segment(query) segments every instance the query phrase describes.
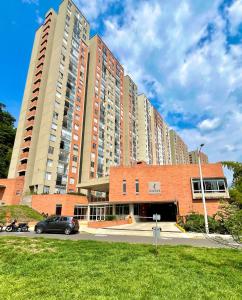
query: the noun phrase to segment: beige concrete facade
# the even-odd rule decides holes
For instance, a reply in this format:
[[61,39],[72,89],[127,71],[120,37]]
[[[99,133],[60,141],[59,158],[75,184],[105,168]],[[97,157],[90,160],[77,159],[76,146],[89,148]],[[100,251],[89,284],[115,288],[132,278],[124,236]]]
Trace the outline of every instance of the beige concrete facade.
[[149,164],[160,165],[167,165],[172,164],[171,156],[171,152],[169,132],[169,128],[159,113],[152,105],[147,97],[143,94],[138,96],[138,150],[139,148],[138,156],[138,160],[143,161]]
[[153,109],[152,105],[148,99],[144,94],[142,94],[138,96],[138,133],[139,147],[138,160],[146,162],[148,164],[153,164],[153,158],[152,137],[154,136],[154,132],[152,132],[152,115]]
[[86,182],[92,178],[108,176],[110,166],[123,164],[123,157],[124,137],[123,132],[124,120],[123,95],[124,73],[123,68],[99,36],[95,35],[90,41],[89,48],[89,62],[88,81],[85,111],[85,128],[83,138],[83,152],[81,164],[81,181]]
[[154,133],[154,137],[152,137],[153,149],[153,164],[156,165],[168,165],[172,164],[171,155],[170,139],[169,132],[169,128],[168,126],[163,119],[158,111],[154,108],[153,107],[152,120],[152,133]]
[[139,150],[138,145],[139,145],[137,132],[138,128],[138,97],[137,86],[134,82],[127,74],[124,78],[124,165],[131,165],[137,161],[139,154],[138,155]]
[[[189,154],[189,162],[192,164],[198,164],[198,150],[193,150],[195,151],[190,151]],[[200,157],[201,163],[203,163],[204,164],[209,162],[208,160],[208,156],[205,153],[201,152],[200,153]]]
[[189,159],[188,148],[184,141],[182,139],[174,130],[170,130],[170,140],[171,154],[172,164],[176,165],[177,164],[189,164]]
[[[74,4],[70,1],[64,0],[61,4],[57,15],[52,9],[47,12],[44,24],[37,30],[30,64],[16,138],[9,174],[9,178],[20,176],[25,176],[25,181],[24,192],[49,193],[65,193],[67,190],[67,185],[70,175],[70,167],[72,167],[69,161],[73,149],[71,144],[72,130],[74,126],[74,113],[76,109],[81,110],[84,105],[85,89],[85,82],[83,83],[84,87],[84,91],[79,91],[83,96],[78,97],[78,101],[81,105],[77,105],[77,90],[79,88],[79,79],[77,73],[80,66],[80,61],[84,55],[83,77],[85,81],[87,66],[87,58],[88,52],[87,45],[89,38],[89,24]],[[62,177],[65,179],[58,185],[58,175],[60,167],[60,150],[64,134],[69,143],[66,147],[68,158],[63,168]],[[80,156],[81,144],[81,140],[78,136],[77,152]],[[67,89],[71,89],[72,95],[72,99],[68,99],[67,94]],[[80,131],[79,136],[81,136],[82,127],[76,127]],[[68,121],[68,131],[64,126]],[[78,178],[72,178],[77,184]],[[78,169],[76,166],[76,173],[78,177]],[[68,120],[64,120],[66,115]],[[69,69],[71,64],[72,70]]]

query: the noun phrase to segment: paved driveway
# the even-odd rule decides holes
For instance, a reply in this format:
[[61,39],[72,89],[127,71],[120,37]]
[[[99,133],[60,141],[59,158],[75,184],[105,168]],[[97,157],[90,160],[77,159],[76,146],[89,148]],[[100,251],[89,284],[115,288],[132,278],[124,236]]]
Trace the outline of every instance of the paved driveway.
[[[63,234],[42,234],[38,235],[31,231],[32,232],[23,233],[19,232],[15,233],[11,233],[1,232],[0,234],[0,238],[6,236],[13,236],[33,238],[48,238],[64,240],[90,240],[110,242],[123,242],[130,243],[149,244],[153,244],[153,238],[149,236],[130,236],[105,234],[101,234],[95,233],[97,234],[83,233],[83,232],[67,236]],[[173,237],[161,237],[158,242],[159,245],[186,245],[198,247],[220,248],[223,247],[230,247],[238,249],[239,247],[241,250],[241,245],[239,246],[231,240],[217,240],[213,237],[207,238],[204,235],[204,238],[185,238]]]
[[[154,228],[156,225],[156,223],[154,222],[138,222],[136,223],[129,224],[114,226],[112,226],[112,230],[113,229],[119,230],[117,229],[123,230],[142,231],[151,231],[153,226]],[[181,232],[177,227],[175,222],[158,222],[158,227],[160,227],[163,232]]]

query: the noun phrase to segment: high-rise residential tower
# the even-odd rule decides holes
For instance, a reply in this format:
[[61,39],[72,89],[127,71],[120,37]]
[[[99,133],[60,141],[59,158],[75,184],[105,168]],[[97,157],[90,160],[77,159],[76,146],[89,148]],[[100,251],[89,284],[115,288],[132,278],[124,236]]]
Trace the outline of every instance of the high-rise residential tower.
[[172,164],[171,157],[171,152],[169,132],[169,128],[157,110],[153,106],[145,95],[143,94],[138,96],[138,146],[139,147],[138,160],[144,161],[149,164],[160,165],[167,165]]
[[154,132],[154,137],[152,137],[153,147],[153,164],[158,165],[168,165],[172,164],[171,156],[170,137],[169,132],[169,128],[168,126],[163,119],[158,111],[154,108],[153,107],[152,120],[152,128],[153,128],[152,132]]
[[189,159],[188,148],[187,146],[182,139],[174,130],[170,130],[170,140],[171,152],[172,164],[176,165],[177,164],[189,164]]
[[124,165],[131,165],[137,161],[138,157],[138,150],[139,152],[138,143],[138,103],[137,86],[127,74],[124,78]]
[[81,181],[86,183],[89,179],[103,177],[108,175],[110,166],[123,164],[123,148],[124,144],[123,123],[123,96],[124,74],[123,68],[99,36],[95,35],[90,41],[89,46],[89,64],[86,102],[85,113],[85,123],[83,146],[83,153],[81,161],[82,170],[81,173]]
[[143,94],[142,94],[138,96],[138,129],[137,134],[138,132],[139,147],[138,160],[146,162],[148,164],[153,164],[153,157],[152,136],[153,138],[154,134],[152,131],[152,121],[153,107],[148,98]]
[[24,176],[25,180],[24,191],[40,193],[63,193],[77,190],[75,186],[78,181],[82,134],[87,68],[89,32],[89,24],[77,7],[70,1],[64,0],[61,4],[57,15],[52,9],[47,12],[44,23],[36,32],[23,100],[8,178]]
[[[189,152],[189,162],[192,164],[198,164],[198,150],[194,150],[194,151]],[[200,151],[200,155],[201,163],[208,163],[208,157],[205,153],[201,152]]]

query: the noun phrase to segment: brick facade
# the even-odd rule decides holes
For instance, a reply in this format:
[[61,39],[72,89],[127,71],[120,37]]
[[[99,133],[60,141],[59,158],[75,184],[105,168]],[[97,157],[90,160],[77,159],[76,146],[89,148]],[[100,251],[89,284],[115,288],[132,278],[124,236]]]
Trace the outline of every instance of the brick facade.
[[[203,213],[202,199],[194,200],[193,197],[191,183],[191,178],[199,178],[199,170],[198,165],[169,165],[161,166],[147,165],[144,163],[129,167],[113,167],[110,171],[110,182],[109,199],[111,203],[163,203],[176,202],[178,207],[178,215],[186,215],[193,212]],[[222,166],[219,162],[215,164],[203,164],[202,169],[204,178],[224,178]],[[207,199],[206,200],[208,214],[213,215],[217,210],[220,199]],[[149,193],[149,182],[160,182],[160,193],[154,194]],[[139,192],[136,194],[135,185],[137,179],[139,183]],[[126,193],[123,193],[123,179],[126,183]]]
[[32,198],[32,208],[36,210],[41,213],[44,212],[44,213],[48,213],[48,215],[54,215],[56,212],[56,206],[57,204],[62,205],[62,213],[60,214],[70,216],[74,215],[74,209],[75,205],[86,205],[88,204],[87,199],[88,198],[84,196],[65,194],[49,194],[47,195],[33,195]]
[[0,203],[7,205],[15,205],[19,204],[21,200],[24,183],[24,178],[22,177],[16,177],[18,178],[10,179],[0,179]]

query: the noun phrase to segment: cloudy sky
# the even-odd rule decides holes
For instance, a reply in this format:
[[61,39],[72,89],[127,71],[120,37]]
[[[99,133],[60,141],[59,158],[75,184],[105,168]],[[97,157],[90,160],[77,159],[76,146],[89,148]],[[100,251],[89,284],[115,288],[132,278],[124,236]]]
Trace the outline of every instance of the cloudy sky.
[[[211,162],[226,160],[233,160],[242,161],[242,4],[242,0],[227,1],[215,0],[75,0],[76,3],[90,21],[92,27],[91,34],[99,33],[111,50],[123,65],[126,71],[138,85],[139,93],[144,92],[172,128],[176,129],[191,149],[195,148],[201,143],[205,143],[204,151],[208,154]],[[9,11],[4,17],[10,25],[10,33],[24,34],[24,38],[18,48],[9,50],[9,44],[13,45],[20,41],[20,37],[10,38],[5,29],[3,34],[9,42],[5,55],[12,51],[15,55],[18,50],[18,59],[12,67],[18,79],[3,78],[5,85],[0,90],[1,101],[5,101],[17,118],[20,106],[34,32],[41,22],[45,12],[51,6],[56,10],[61,0],[9,0],[15,3],[12,7],[7,4]],[[14,72],[8,62],[3,61],[4,67],[11,70],[4,72]],[[18,92],[8,92],[12,83],[16,85]],[[21,10],[21,15],[12,13],[17,10]]]

